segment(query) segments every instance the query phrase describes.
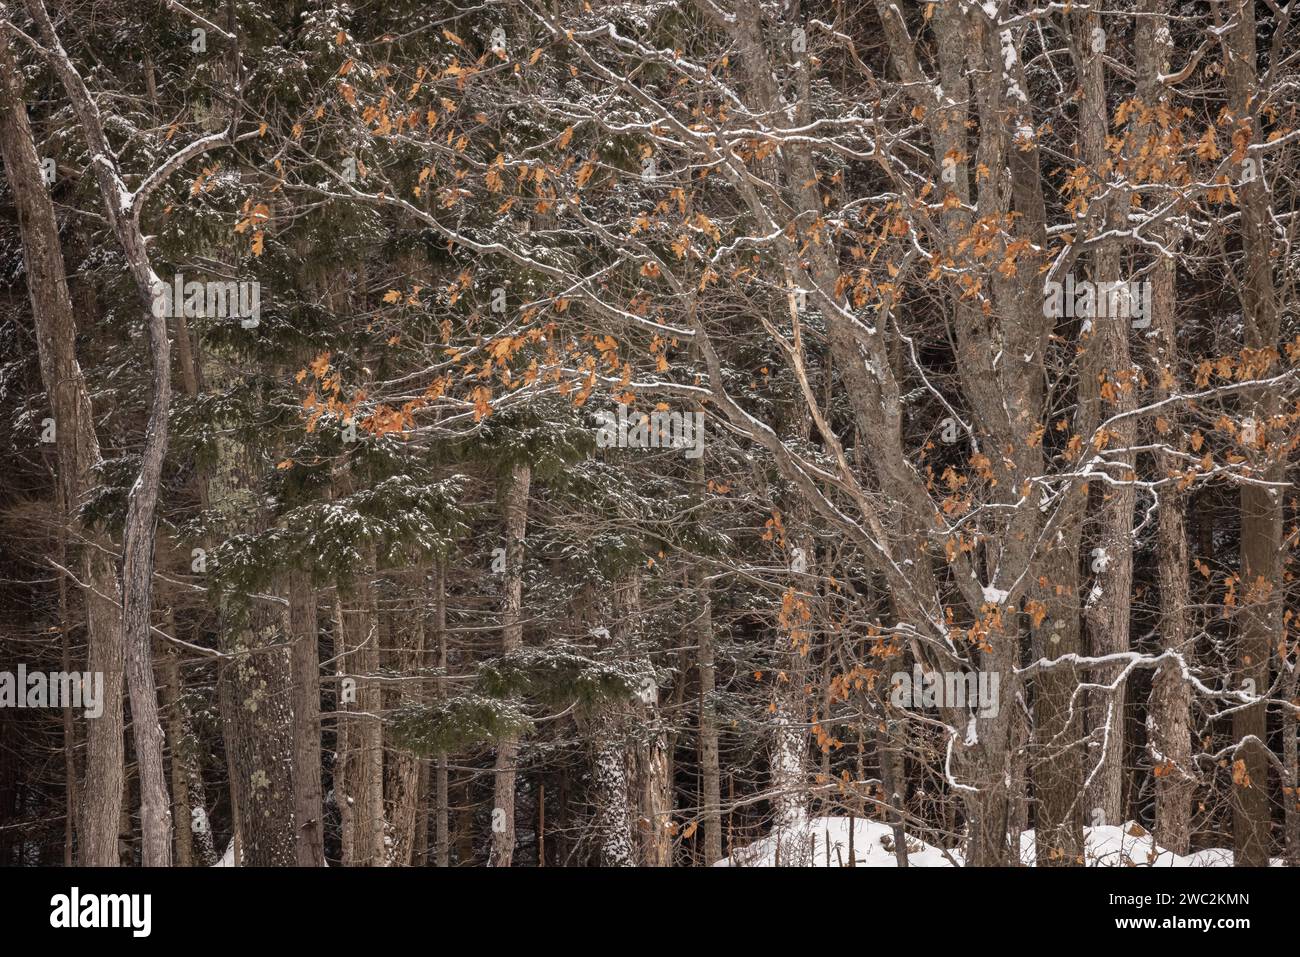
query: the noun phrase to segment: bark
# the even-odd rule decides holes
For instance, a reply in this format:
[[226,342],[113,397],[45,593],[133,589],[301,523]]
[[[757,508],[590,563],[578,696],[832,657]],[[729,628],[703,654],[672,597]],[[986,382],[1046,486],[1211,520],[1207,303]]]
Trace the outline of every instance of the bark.
[[[168,721],[168,740],[171,756],[171,778],[177,824],[175,831],[176,846],[175,863],[179,866],[212,866],[218,859],[207,809],[206,793],[198,747],[192,725],[192,715],[185,694],[184,674],[180,669],[180,654],[173,648],[166,657],[164,664],[164,698]],[[174,634],[174,619],[171,625]]]
[[[1160,649],[1180,656],[1163,663],[1153,679],[1147,732],[1153,755],[1156,779],[1155,835],[1159,844],[1182,855],[1190,851],[1192,803],[1197,776],[1193,761],[1191,717],[1191,691],[1184,669],[1190,663],[1193,647],[1188,611],[1191,605],[1186,524],[1187,494],[1174,483],[1164,489],[1157,522],[1157,570],[1160,587]],[[1158,264],[1152,280],[1153,323],[1163,351],[1157,376],[1163,382],[1175,382],[1176,349],[1173,301],[1174,262],[1167,260]],[[1178,474],[1178,461],[1172,454],[1162,452],[1156,459],[1164,477]],[[1168,386],[1157,386],[1157,397],[1167,398]]]
[[[1197,772],[1192,759],[1191,690],[1183,670],[1193,651],[1188,609],[1191,605],[1186,522],[1188,496],[1180,481],[1161,488],[1157,526],[1157,572],[1160,594],[1160,650],[1180,656],[1164,662],[1153,678],[1148,713],[1148,748],[1153,762],[1156,798],[1154,833],[1158,844],[1182,855],[1190,851],[1192,801]],[[1180,359],[1175,326],[1175,262],[1171,257],[1159,255],[1150,274],[1152,335],[1148,336],[1153,400],[1166,401],[1180,385]],[[1141,0],[1141,17],[1134,28],[1138,94],[1149,109],[1167,108],[1169,91],[1159,78],[1169,70],[1170,43],[1167,39],[1168,0]],[[1181,464],[1174,453],[1163,449],[1155,456],[1160,480],[1179,477]],[[1138,121],[1136,141],[1151,156],[1157,156],[1159,127]],[[1169,406],[1162,416],[1169,425],[1156,433],[1183,434],[1181,410]],[[1171,229],[1159,228],[1156,234],[1166,250],[1177,246],[1178,235]],[[1165,175],[1168,170],[1158,169],[1151,175]]]
[[[51,405],[64,500],[72,507],[79,505],[96,484],[94,470],[101,460],[87,388],[75,354],[76,328],[53,207],[41,177],[39,163],[15,67],[11,32],[0,30],[0,148],[17,210],[29,293],[32,304],[41,373]],[[94,545],[81,549],[80,568],[86,588],[88,671],[105,675],[103,716],[87,725],[86,787],[82,789],[79,853],[83,866],[114,866],[118,864],[118,828],[124,787],[122,661],[124,656],[119,608],[120,593],[117,575],[107,550]],[[81,530],[94,543],[91,529]]]
[[[631,724],[631,708],[625,701],[604,701],[578,716],[579,730],[587,746],[593,812],[588,829],[595,863],[602,867],[631,867],[636,865],[634,845],[632,808],[638,803],[629,766],[635,763],[632,756],[635,734]],[[587,584],[572,603],[573,620],[578,630],[590,634],[599,649],[606,650],[614,646],[626,653],[634,632],[637,580],[634,572],[631,579],[617,582],[611,602],[602,604],[593,585]],[[613,632],[597,625],[603,621],[614,621]],[[562,805],[565,791],[561,788]]]
[[[294,803],[290,614],[287,599],[233,593],[224,584],[218,585],[218,621],[221,650],[228,656],[221,661],[218,678],[218,704],[230,770],[232,801],[238,809],[238,861],[247,866],[293,866],[297,861]],[[252,482],[259,471],[257,454],[248,447],[228,439],[218,441],[218,461],[208,484],[210,502],[228,528],[248,520],[254,534],[265,531],[267,523]]]
[[[172,823],[170,797],[165,782],[164,741],[157,698],[150,630],[150,615],[153,567],[153,542],[157,520],[152,515],[147,522],[137,514],[134,535],[149,535],[149,544],[127,552],[133,562],[124,564],[123,632],[127,639],[127,684],[131,694],[133,738],[141,792],[142,864],[151,867],[166,867],[172,864]],[[127,547],[132,545],[130,512],[129,508]],[[161,456],[158,452],[158,477],[161,470]],[[141,578],[150,580],[149,585],[139,585]],[[137,644],[132,654],[132,635]],[[154,489],[156,494],[158,478],[154,478]]]
[[[127,192],[105,133],[99,111],[58,38],[41,0],[27,0],[27,9],[35,21],[48,52],[50,62],[65,89],[94,160],[91,165],[107,215],[132,274],[149,338],[152,396],[139,472],[128,496],[121,578],[121,630],[125,652],[127,683],[131,699],[133,734],[141,788],[142,859],[146,866],[169,866],[172,849],[170,802],[164,776],[163,741],[152,660],[150,624],[158,497],[168,437],[168,416],[171,390],[170,349],[166,318],[152,310],[153,291],[159,279],[150,264],[145,237],[138,222],[140,206],[150,190],[143,185],[135,195]],[[152,175],[146,182],[154,185],[159,180]]]
[[[75,859],[75,822],[79,804],[77,795],[79,788],[76,763],[77,737],[73,716],[73,710],[70,705],[63,707],[62,736],[61,741],[64,757],[65,801],[64,838],[64,866],[72,866]],[[70,615],[67,577],[62,575],[58,578],[58,594],[62,672],[69,673],[72,669],[70,634]],[[60,487],[58,495],[60,510],[65,520],[65,525],[59,529],[59,559],[61,567],[68,567],[67,546],[67,521],[69,513],[69,504],[64,489]],[[0,854],[0,860],[5,859],[5,855]]]
[[791,688],[792,680],[786,675],[778,677],[773,701],[774,709],[771,714],[773,726],[772,746],[769,758],[774,810],[773,826],[778,829],[797,827],[806,819],[806,717],[803,713],[801,688]]
[[[175,826],[176,860],[180,866],[211,866],[218,861],[207,805],[200,758],[192,732],[191,715],[185,702],[183,677],[178,665],[173,668],[176,648],[169,650],[165,695],[168,718],[168,733],[172,755],[171,774]],[[200,393],[200,364],[191,345],[188,325],[182,311],[174,318],[180,377],[186,395],[195,399]],[[199,503],[206,509],[209,505],[209,470],[201,465],[195,469],[193,485]],[[194,629],[195,643],[199,645],[203,628],[196,622]],[[176,634],[174,613],[169,609],[169,632]],[[232,800],[232,819],[237,836],[237,814]],[[209,551],[214,543],[207,541],[204,545]]]
[[[193,816],[185,770],[184,754],[187,748],[186,731],[182,709],[182,681],[176,648],[168,649],[162,666],[164,675],[164,696],[167,719],[167,742],[170,755],[170,776],[173,801],[173,815],[176,820],[174,858],[177,867],[193,867],[193,839],[192,828]],[[175,634],[175,618],[169,608],[166,617],[169,632]]]
[[1008,676],[1014,675],[1017,645],[1013,632],[1009,628],[1004,631],[992,630],[986,638],[988,650],[978,656],[978,668],[1002,676],[1001,703],[996,715],[978,719],[974,714],[953,715],[945,709],[944,718],[952,725],[955,717],[964,721],[964,727],[958,727],[965,735],[955,754],[955,765],[963,783],[974,790],[966,793],[967,832],[966,859],[968,866],[1005,866],[1018,860],[1018,849],[1010,846],[1008,835],[1012,802],[1011,788],[1014,758],[1011,746],[1011,728],[1016,699],[1005,690]]
[[[516,464],[501,491],[501,500],[506,536],[506,559],[502,621],[502,653],[508,654],[523,647],[522,600],[524,551],[531,478],[530,465]],[[492,843],[489,859],[489,866],[508,867],[512,863],[515,845],[515,793],[519,740],[517,735],[511,734],[499,742],[494,768],[494,793]]]
[[[173,753],[173,762],[179,759],[189,803],[193,859],[195,866],[211,866],[219,861],[206,793],[199,743],[192,729],[192,713],[184,695],[183,673],[178,673],[180,697],[178,712],[181,724],[181,748],[179,754]],[[202,633],[200,625],[195,623],[193,638],[196,644]]]
[[[415,857],[418,814],[426,807],[420,785],[422,762],[413,752],[392,748],[388,750],[386,773],[387,804],[390,809],[391,844],[389,850],[389,863],[396,866],[411,866]],[[393,658],[397,673],[404,676],[390,695],[394,707],[410,706],[423,700],[422,681],[411,678],[423,668],[426,636],[422,601],[417,601],[416,606],[402,615],[402,621],[390,623],[388,647],[396,646]],[[423,595],[423,567],[417,567],[421,580],[421,599]]]
[[701,826],[703,833],[702,847],[707,867],[723,858],[719,752],[719,736],[716,697],[715,639],[712,615],[712,605],[707,578],[707,570],[702,567],[696,571],[697,586],[696,590],[700,603],[698,628],[699,642],[699,718],[701,798]]
[[[1265,698],[1269,690],[1271,647],[1282,628],[1280,543],[1283,535],[1280,495],[1253,485],[1241,488],[1241,561],[1243,586],[1246,592],[1238,619],[1236,688],[1262,697],[1259,701],[1233,714],[1232,732],[1238,746],[1233,758],[1233,828],[1235,863],[1239,866],[1268,866],[1270,842],[1270,808],[1268,795],[1267,715]],[[1281,479],[1280,470],[1269,469],[1270,478]]]
[[474,859],[474,809],[472,781],[468,775],[458,776],[459,783],[458,787],[459,803],[457,807],[456,846],[457,865],[469,865]]
[[[1085,810],[1080,801],[1083,778],[1080,743],[1083,733],[1083,709],[1073,696],[1080,673],[1074,667],[1064,664],[1043,671],[1034,682],[1033,736],[1034,752],[1031,774],[1035,797],[1036,860],[1039,866],[1081,866],[1084,858],[1083,826]],[[1031,626],[1035,659],[1059,659],[1080,652],[1077,553],[1080,530],[1077,518],[1041,563],[1045,586],[1034,589],[1033,600],[1043,617],[1037,626]],[[1082,512],[1082,494],[1078,494],[1078,512]]]
[[415,830],[414,847],[412,865],[418,867],[428,866],[430,843],[429,837],[430,809],[428,797],[431,783],[431,768],[429,759],[421,758],[418,763],[418,772],[417,789],[418,803]]
[[335,681],[335,758],[333,768],[333,791],[340,818],[341,859],[344,866],[351,866],[356,858],[354,813],[352,795],[355,788],[356,769],[355,754],[355,731],[350,712],[357,708],[355,678],[349,672],[347,621],[341,591],[336,588],[334,601],[333,658],[336,662]]
[[[1300,867],[1300,738],[1298,732],[1296,712],[1290,708],[1283,710],[1282,720],[1284,783],[1282,795],[1284,807],[1284,858],[1288,867]],[[1283,690],[1284,700],[1295,702],[1300,692],[1300,663],[1291,663],[1289,680]]]
[[[1120,484],[1097,480],[1098,507],[1091,567],[1094,578],[1086,605],[1092,654],[1097,657],[1128,651],[1132,572],[1133,486],[1135,456],[1130,450],[1135,443],[1136,417],[1129,415],[1113,423],[1103,446],[1085,452],[1106,451],[1108,464],[1100,470]],[[1093,423],[1135,409],[1137,382],[1128,347],[1130,320],[1126,317],[1099,317],[1085,323],[1079,404],[1097,403]],[[1107,823],[1117,824],[1125,820],[1124,776],[1126,692],[1122,681],[1116,687],[1094,693],[1090,706],[1090,725],[1098,750],[1089,769],[1088,807],[1102,810]],[[1102,4],[1094,4],[1091,11],[1074,15],[1075,54],[1081,80],[1080,131],[1084,159],[1097,182],[1106,182],[1111,163],[1107,148],[1110,120],[1105,73],[1105,57],[1092,52],[1090,40],[1095,30],[1103,28]],[[1103,233],[1121,228],[1126,195],[1122,189],[1099,188],[1093,204]],[[1120,282],[1120,248],[1114,240],[1099,242],[1091,257],[1090,275],[1093,282]],[[1096,668],[1092,680],[1106,687],[1117,682],[1123,666],[1111,665]]]
[[886,818],[891,827],[896,865],[900,868],[910,867],[902,812],[904,797],[905,777],[902,771],[901,755],[889,745],[885,730],[876,737],[877,755],[880,767],[882,790],[887,807]]
[[[672,817],[673,805],[672,762],[667,730],[660,711],[660,688],[646,685],[640,688],[631,710],[636,733],[636,741],[631,753],[636,791],[634,803],[638,810],[637,829],[640,853],[637,861],[643,866],[666,867],[672,866]],[[621,642],[630,657],[637,655],[632,642],[643,626],[641,607],[641,576],[636,571],[622,593],[617,613],[622,631]]]
[[[797,612],[795,618],[777,632],[777,671],[773,678],[771,719],[773,724],[769,756],[770,782],[773,794],[773,827],[779,830],[790,829],[790,841],[802,848],[802,839],[794,836],[808,817],[808,772],[809,752],[808,709],[805,692],[806,657],[811,643],[811,622],[799,622]],[[814,576],[795,575],[799,601],[811,605],[814,597],[802,590]],[[812,539],[806,536],[799,539],[810,573],[814,564]],[[801,525],[807,515],[800,515]]]
[[294,571],[288,577],[290,635],[292,640],[291,657],[294,814],[296,829],[296,859],[299,866],[318,867],[325,865],[323,843],[323,800],[321,778],[320,677],[316,593],[307,572]]
[[241,864],[248,866],[292,866],[298,863],[293,815],[292,744],[290,705],[285,690],[289,687],[288,632],[282,612],[261,606],[239,611],[228,605],[223,610],[223,627],[226,631],[225,650],[233,657],[221,666],[218,697],[234,795],[238,805]]
[[631,840],[632,824],[629,809],[629,777],[626,764],[625,732],[618,714],[612,709],[605,709],[588,726],[592,742],[592,779],[595,798],[595,813],[592,823],[592,836],[596,851],[597,864],[602,867],[630,867],[635,865]]
[[382,692],[379,680],[379,623],[376,591],[374,583],[375,563],[372,549],[351,593],[344,597],[343,627],[339,633],[344,645],[343,672],[355,681],[356,701],[342,706],[347,714],[347,770],[340,796],[340,806],[348,806],[344,818],[345,866],[384,866],[387,861],[384,844]]
[[[1271,652],[1283,639],[1281,552],[1283,537],[1282,497],[1278,489],[1244,484],[1240,490],[1242,606],[1237,616],[1237,690],[1251,690],[1262,699],[1234,713],[1232,732],[1235,738],[1233,837],[1237,866],[1267,866],[1269,859],[1270,810],[1268,801],[1267,706]],[[1269,175],[1260,175],[1240,185],[1242,270],[1238,286],[1248,348],[1275,348],[1280,328],[1273,272],[1273,208]],[[1256,58],[1256,5],[1254,0],[1234,0],[1215,15],[1228,17],[1225,64],[1230,112],[1236,122],[1248,124],[1250,145],[1262,143]],[[1261,390],[1249,412],[1261,436],[1257,447],[1248,450],[1259,478],[1278,484],[1284,479],[1285,457],[1267,437],[1279,400],[1274,389]]]
[[[435,796],[435,863],[438,868],[450,867],[449,793],[449,772],[446,752],[438,752],[435,758]],[[434,625],[437,654],[436,663],[439,675],[436,685],[436,691],[440,699],[445,698],[448,690],[446,677],[448,666],[446,607],[446,560],[440,557],[435,563],[434,590]]]

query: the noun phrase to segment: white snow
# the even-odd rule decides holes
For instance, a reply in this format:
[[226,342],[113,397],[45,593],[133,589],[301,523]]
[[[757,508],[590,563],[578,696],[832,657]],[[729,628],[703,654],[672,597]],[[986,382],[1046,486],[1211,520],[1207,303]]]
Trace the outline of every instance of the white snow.
[[[772,835],[746,847],[734,850],[730,857],[717,862],[713,866],[776,867],[779,843],[780,864],[818,867],[849,866],[849,819],[845,817],[819,817]],[[853,819],[854,856],[859,867],[896,867],[894,852],[886,848],[886,844],[892,847],[892,829],[878,820]],[[942,851],[908,837],[909,865],[923,867],[951,866]],[[829,838],[829,863],[826,855]]]
[[[815,818],[733,851],[728,858],[715,862],[714,866],[777,867],[778,843],[782,865],[822,867],[849,866],[849,817],[832,816]],[[1223,848],[1204,849],[1183,857],[1157,845],[1152,834],[1133,821],[1121,826],[1084,827],[1086,866],[1229,867],[1233,865],[1233,851]],[[876,820],[853,819],[853,851],[857,867],[897,867],[891,826]],[[909,835],[907,839],[909,866],[926,867],[960,866],[964,859],[960,849],[943,850]],[[1031,829],[1021,834],[1020,864],[1035,866],[1035,835]],[[1273,866],[1282,866],[1281,860],[1273,860]]]
[[997,605],[1004,603],[1008,596],[1009,592],[990,586],[982,586],[983,598],[986,603]]
[[1015,49],[1013,36],[1010,30],[1002,30],[999,35],[1005,71],[1010,71],[1014,66],[1017,60],[1017,54]]
[[233,838],[228,844],[226,849],[222,857],[213,867],[234,867],[234,842]]

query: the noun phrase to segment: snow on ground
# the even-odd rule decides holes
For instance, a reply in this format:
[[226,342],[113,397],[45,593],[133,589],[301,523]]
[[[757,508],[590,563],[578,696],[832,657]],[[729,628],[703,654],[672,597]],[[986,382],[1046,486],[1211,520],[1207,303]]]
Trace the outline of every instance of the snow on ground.
[[[849,817],[818,817],[734,851],[730,857],[717,862],[713,866],[777,867],[778,844],[781,864],[793,866],[832,867],[849,866]],[[1231,849],[1205,849],[1183,857],[1157,845],[1152,835],[1134,822],[1121,826],[1084,827],[1087,866],[1224,867],[1232,866],[1233,856]],[[878,821],[853,818],[853,853],[858,867],[896,867],[892,828]],[[961,866],[963,858],[959,850],[943,850],[908,835],[908,866],[925,867]],[[1021,862],[1029,867],[1035,864],[1035,838],[1032,829],[1021,834]]]
[[[786,828],[746,847],[735,849],[729,858],[716,862],[714,866],[777,867],[778,851],[781,864],[820,867],[849,866],[849,817],[821,817],[811,819],[803,824]],[[881,822],[863,819],[853,819],[853,854],[859,867],[896,867],[891,828]],[[908,837],[909,863],[914,866],[952,866],[942,850]],[[959,863],[960,856],[952,855]]]

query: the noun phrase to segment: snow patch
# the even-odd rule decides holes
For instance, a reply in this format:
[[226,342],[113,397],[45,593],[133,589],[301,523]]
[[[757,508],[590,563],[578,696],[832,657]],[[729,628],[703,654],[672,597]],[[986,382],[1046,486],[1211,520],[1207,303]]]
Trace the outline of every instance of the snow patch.
[[987,603],[997,605],[1004,603],[1008,596],[1009,592],[990,586],[982,586],[983,599]]
[[[733,850],[729,857],[714,863],[715,867],[769,867],[780,866],[849,867],[849,837],[852,824],[853,852],[857,867],[897,867],[892,827],[876,820],[831,816],[814,818],[776,832],[752,844]],[[1133,821],[1121,826],[1084,827],[1086,867],[1148,866],[1155,867],[1233,867],[1233,850],[1222,848],[1205,849],[1183,856],[1158,845],[1151,833]],[[960,867],[964,859],[960,849],[943,850],[910,835],[905,835],[909,867]],[[1033,867],[1036,862],[1036,841],[1033,829],[1020,834],[1020,864]],[[1280,859],[1272,861],[1272,866],[1283,866]]]

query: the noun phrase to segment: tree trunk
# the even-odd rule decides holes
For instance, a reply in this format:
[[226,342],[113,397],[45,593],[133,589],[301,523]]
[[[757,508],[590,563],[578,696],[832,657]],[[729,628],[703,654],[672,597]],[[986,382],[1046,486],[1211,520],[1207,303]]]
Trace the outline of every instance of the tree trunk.
[[[1191,603],[1186,526],[1187,494],[1174,484],[1163,489],[1157,525],[1157,568],[1160,587],[1160,649],[1180,657],[1163,663],[1153,678],[1148,723],[1149,746],[1153,753],[1156,792],[1155,833],[1158,844],[1180,855],[1190,851],[1192,804],[1197,777],[1192,755],[1191,691],[1183,664],[1190,665],[1193,648],[1188,618]],[[1174,262],[1166,259],[1158,264],[1152,278],[1152,318],[1163,356],[1157,357],[1157,380],[1175,383],[1177,351],[1174,324]],[[1156,458],[1163,476],[1178,474],[1180,464],[1174,455],[1162,452]],[[1157,386],[1157,400],[1166,398],[1170,385]]]
[[343,609],[342,589],[335,589],[332,657],[335,662],[335,757],[333,769],[333,791],[340,818],[341,859],[343,866],[353,866],[356,860],[354,811],[352,795],[355,788],[354,782],[357,774],[355,756],[355,730],[351,714],[356,708],[356,679],[350,673],[348,627],[347,616]]
[[[1134,490],[1130,484],[1113,485],[1103,480],[1095,483],[1099,502],[1091,567],[1094,578],[1085,607],[1093,656],[1097,657],[1129,651]],[[1084,348],[1090,354],[1080,378],[1080,405],[1095,401],[1094,423],[1136,408],[1137,383],[1129,352],[1130,318],[1126,316],[1100,316],[1085,323]],[[1115,688],[1096,692],[1090,704],[1090,725],[1098,750],[1089,767],[1088,808],[1102,810],[1106,823],[1117,824],[1125,820],[1124,781],[1126,691],[1122,681]],[[1105,58],[1091,52],[1090,39],[1104,25],[1098,4],[1091,11],[1073,15],[1077,64],[1080,74],[1080,129],[1084,158],[1093,176],[1100,178],[1108,160],[1109,109],[1105,73]],[[1100,242],[1091,256],[1090,278],[1095,283],[1120,281],[1120,248],[1113,238]],[[1125,193],[1112,187],[1098,195],[1103,226],[1107,231],[1121,228]],[[1109,425],[1105,449],[1128,450],[1135,444],[1136,416],[1128,415]],[[1108,455],[1106,473],[1123,484],[1134,480],[1135,453],[1121,450]],[[1115,683],[1123,670],[1121,665],[1105,665],[1094,670],[1093,681],[1104,686]]]
[[[1269,861],[1270,808],[1268,799],[1267,706],[1271,652],[1283,639],[1281,552],[1283,540],[1283,503],[1279,487],[1285,477],[1285,447],[1268,437],[1280,401],[1275,389],[1260,390],[1249,412],[1259,441],[1242,441],[1257,476],[1276,485],[1272,488],[1244,484],[1240,489],[1242,606],[1238,614],[1236,689],[1261,696],[1261,700],[1234,713],[1232,732],[1238,747],[1233,755],[1234,805],[1233,826],[1235,862],[1238,866],[1266,866]],[[1255,176],[1240,185],[1242,268],[1239,287],[1246,346],[1253,349],[1276,348],[1279,331],[1277,292],[1273,276],[1275,215],[1268,176]],[[1256,5],[1254,0],[1234,0],[1223,12],[1230,22],[1225,28],[1228,51],[1225,62],[1230,113],[1236,121],[1249,123],[1249,144],[1257,146],[1263,141],[1256,50]]]
[[[239,863],[249,866],[292,866],[297,863],[294,817],[292,698],[290,658],[291,633],[289,603],[272,597],[232,593],[223,589],[217,594],[221,650],[227,655],[218,669],[218,702],[229,765],[232,799],[238,810]],[[254,450],[226,438],[218,442],[218,462],[209,482],[209,499],[227,529],[248,521],[256,532],[264,531],[265,518],[252,483],[259,471]]]
[[[1284,784],[1282,798],[1284,806],[1285,862],[1289,867],[1300,867],[1300,739],[1298,735],[1296,712],[1290,708],[1285,708],[1282,717]],[[1289,681],[1283,690],[1284,700],[1295,702],[1300,688],[1300,666],[1292,664]]]
[[[640,847],[639,864],[652,867],[670,867],[672,863],[672,821],[673,801],[672,762],[666,727],[660,712],[658,684],[647,683],[641,686],[632,710],[637,732],[635,746],[632,751],[638,813],[637,827]],[[619,616],[624,633],[621,644],[633,655],[632,639],[642,629],[640,571],[634,573],[625,591]]]
[[[75,353],[76,329],[53,207],[43,183],[12,54],[10,31],[0,32],[0,148],[17,209],[29,295],[32,303],[41,373],[51,403],[65,502],[74,510],[97,483],[94,472],[101,459],[88,392]],[[120,593],[116,571],[106,550],[90,547],[81,549],[81,571],[86,590],[88,657],[87,670],[104,676],[102,716],[86,726],[85,786],[82,790],[79,853],[83,866],[116,866],[118,862],[118,830],[124,784],[122,663],[124,656],[119,608]]]
[[703,850],[706,866],[710,866],[723,858],[720,782],[719,736],[716,703],[715,639],[712,617],[712,605],[705,567],[700,567],[696,573],[697,582],[696,591],[700,603],[698,630],[699,642],[699,741],[701,790],[701,825],[703,833]]
[[316,595],[309,573],[295,570],[288,577],[290,635],[292,643],[291,652],[294,812],[296,830],[296,859],[299,866],[318,867],[325,865],[323,843],[323,802],[321,778],[321,742],[319,660]]
[[629,809],[629,784],[626,763],[626,740],[617,711],[606,708],[589,725],[592,744],[592,778],[594,791],[595,815],[592,824],[592,833],[598,865],[602,867],[635,867],[631,839],[632,824]]
[[[449,772],[446,752],[439,751],[435,759],[435,862],[437,867],[445,868],[450,866],[449,799]],[[436,637],[438,677],[436,687],[438,698],[443,701],[447,694],[447,676],[448,660],[446,610],[446,560],[440,556],[435,563],[434,590],[434,625]]]
[[[1077,686],[1079,670],[1064,663],[1041,672],[1034,680],[1033,762],[1031,768],[1035,799],[1035,837],[1037,866],[1080,866],[1084,858],[1083,824],[1085,811],[1079,799],[1083,781],[1080,747],[1083,730],[1082,708],[1071,698]],[[1076,519],[1044,558],[1041,569],[1045,584],[1033,590],[1034,609],[1042,616],[1035,626],[1030,615],[1035,659],[1059,660],[1080,651],[1077,554],[1080,530]]]
[[125,652],[127,683],[131,698],[134,745],[141,785],[142,859],[146,866],[167,866],[171,863],[172,846],[170,804],[165,781],[163,743],[153,666],[150,624],[158,498],[168,438],[170,394],[170,346],[166,318],[151,307],[158,278],[150,264],[146,239],[139,225],[137,199],[142,200],[150,190],[142,188],[138,196],[127,194],[98,110],[85,85],[62,46],[41,0],[27,0],[27,7],[51,53],[50,62],[66,91],[89,149],[96,159],[91,165],[104,207],[132,275],[149,340],[152,397],[139,471],[128,495],[121,573],[121,637]]
[[229,607],[223,609],[224,650],[234,659],[222,662],[218,694],[232,785],[239,810],[240,864],[247,866],[294,866],[297,862],[292,771],[293,746],[290,707],[285,691],[291,678],[287,651],[279,646],[287,643],[288,631],[281,612],[260,607],[238,611]]
[[[185,771],[186,731],[182,707],[182,684],[177,651],[174,647],[168,649],[163,662],[165,703],[167,718],[167,738],[171,756],[170,767],[171,790],[174,802],[173,812],[176,819],[174,858],[177,867],[193,867],[193,816]],[[170,633],[175,634],[175,617],[169,607],[165,620]]]
[[[501,492],[506,538],[506,559],[502,624],[502,651],[506,655],[523,647],[522,600],[524,549],[532,469],[526,464],[518,464],[513,467],[508,483]],[[498,744],[494,773],[494,804],[492,814],[492,846],[488,862],[490,866],[507,867],[511,865],[515,846],[515,787],[519,749],[518,735],[510,734]]]
[[[1280,544],[1283,530],[1281,499],[1274,491],[1253,486],[1241,487],[1241,578],[1245,595],[1238,619],[1236,689],[1261,696],[1261,700],[1233,713],[1232,732],[1238,746],[1233,756],[1233,826],[1235,862],[1238,866],[1268,866],[1270,842],[1270,808],[1268,794],[1267,716],[1265,695],[1269,692],[1271,650],[1282,629]],[[1281,468],[1269,470],[1268,477],[1274,481],[1282,479]]]
[[343,601],[353,607],[344,611],[342,633],[346,648],[342,662],[343,672],[355,682],[356,701],[348,704],[347,759],[348,770],[340,800],[348,809],[344,817],[345,836],[344,845],[351,852],[344,862],[351,866],[384,866],[387,861],[384,844],[382,696],[379,674],[379,625],[375,586],[375,556],[372,548],[353,590]]
[[[421,811],[425,808],[424,793],[420,788],[422,759],[408,750],[389,748],[386,772],[387,805],[391,810],[389,861],[391,865],[406,867],[412,865],[416,851],[417,822]],[[386,615],[390,622],[387,645],[396,649],[393,655],[396,671],[403,678],[389,696],[396,707],[410,706],[423,701],[423,681],[410,677],[423,669],[426,637],[424,614],[424,568],[417,565],[419,580],[418,598],[413,608],[399,622]]]

